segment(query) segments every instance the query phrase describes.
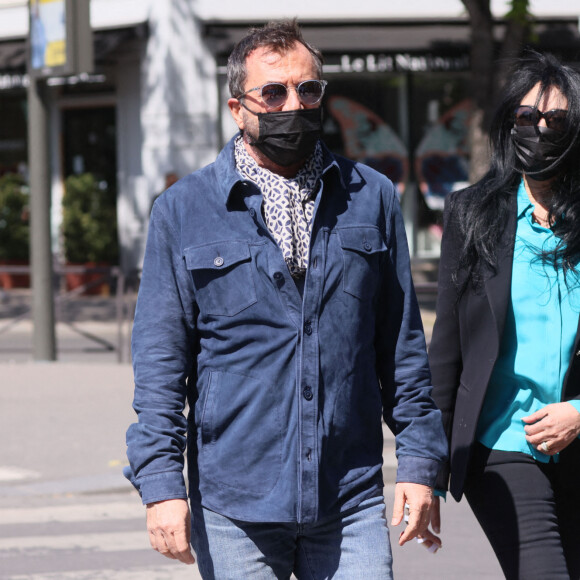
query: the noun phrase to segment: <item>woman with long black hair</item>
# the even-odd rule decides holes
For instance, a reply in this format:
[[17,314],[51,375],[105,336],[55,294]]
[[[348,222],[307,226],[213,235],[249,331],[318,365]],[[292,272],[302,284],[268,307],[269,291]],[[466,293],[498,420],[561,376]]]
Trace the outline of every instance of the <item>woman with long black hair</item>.
[[[554,579],[580,578],[580,301],[580,74],[549,55],[530,52],[514,66],[490,130],[491,160],[489,172],[475,185],[450,195],[446,202],[439,279],[437,314],[430,349],[435,401],[441,409],[450,445],[450,463],[437,484],[442,492],[448,489],[458,502],[464,493],[497,556],[507,579]],[[437,509],[431,523],[436,530],[440,522]]]

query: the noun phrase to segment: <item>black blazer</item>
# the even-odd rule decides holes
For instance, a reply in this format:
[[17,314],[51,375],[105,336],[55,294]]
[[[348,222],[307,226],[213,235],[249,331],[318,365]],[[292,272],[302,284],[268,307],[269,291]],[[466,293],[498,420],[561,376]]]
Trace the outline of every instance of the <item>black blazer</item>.
[[[475,290],[469,284],[459,300],[456,287],[451,278],[456,266],[463,240],[453,209],[453,201],[457,195],[470,195],[465,190],[447,197],[444,214],[444,229],[441,252],[436,319],[429,351],[433,385],[433,398],[442,412],[444,426],[450,446],[450,459],[445,469],[440,472],[436,488],[444,490],[448,488],[457,502],[461,499],[477,425],[491,374],[498,356],[510,295],[517,211],[517,198],[514,191],[510,214],[503,232],[496,271],[487,274],[481,287]],[[565,376],[562,401],[580,397],[580,332],[577,331],[571,360]],[[561,462],[567,453],[565,449],[561,455]]]

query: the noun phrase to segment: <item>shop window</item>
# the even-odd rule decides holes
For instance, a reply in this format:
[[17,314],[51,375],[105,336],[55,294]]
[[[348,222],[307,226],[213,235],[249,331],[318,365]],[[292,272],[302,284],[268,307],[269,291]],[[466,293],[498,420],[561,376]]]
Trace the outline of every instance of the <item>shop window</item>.
[[101,108],[71,109],[63,111],[63,128],[65,195],[63,202],[63,230],[65,257],[69,262],[90,262],[114,264],[118,262],[118,248],[116,214],[117,192],[116,134],[115,107],[99,107]]
[[26,95],[0,93],[0,115],[2,120],[0,124],[0,176],[9,173],[20,173],[26,176],[27,156],[27,131],[26,108]]
[[449,77],[438,75],[422,75],[415,78],[411,108],[411,116],[419,122],[412,123],[412,135],[414,143],[414,173],[425,202],[431,210],[442,210],[445,197],[449,192],[467,186],[469,170],[469,151],[468,134],[471,102],[467,95],[467,83],[464,77]]
[[468,77],[462,73],[427,73],[377,75],[328,75],[329,84],[323,105],[325,109],[324,139],[332,151],[367,164],[388,176],[396,184],[405,204],[405,195],[414,197],[412,221],[417,231],[423,231],[423,239],[430,239],[421,250],[438,247],[441,235],[441,211],[447,193],[467,185],[469,160],[468,128],[471,106],[468,96]]
[[387,175],[397,186],[402,194],[409,179],[409,160],[408,145],[405,141],[407,119],[403,119],[399,113],[403,80],[399,77],[384,77],[331,78],[327,96],[324,103],[325,113],[324,138],[327,145],[335,152],[364,163]]

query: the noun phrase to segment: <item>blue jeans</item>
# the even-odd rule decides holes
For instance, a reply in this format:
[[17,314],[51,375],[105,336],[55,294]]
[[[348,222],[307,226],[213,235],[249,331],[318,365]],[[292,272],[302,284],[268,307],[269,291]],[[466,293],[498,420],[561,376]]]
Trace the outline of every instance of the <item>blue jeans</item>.
[[364,501],[356,507],[338,515],[325,518],[313,524],[279,523],[251,523],[230,519],[194,504],[192,508],[192,545],[197,557],[200,572],[204,580],[287,580],[293,573],[298,580],[392,580],[392,558],[383,497],[376,497]]

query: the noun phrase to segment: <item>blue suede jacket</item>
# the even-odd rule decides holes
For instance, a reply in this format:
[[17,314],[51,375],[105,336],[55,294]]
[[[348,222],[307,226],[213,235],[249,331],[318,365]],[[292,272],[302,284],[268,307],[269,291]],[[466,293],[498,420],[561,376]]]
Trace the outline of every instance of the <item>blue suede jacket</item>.
[[432,485],[448,450],[440,415],[433,402],[422,325],[411,278],[407,243],[396,193],[391,181],[368,167],[334,156],[325,148],[325,167],[313,222],[309,266],[303,287],[298,287],[290,275],[281,252],[264,223],[261,210],[262,196],[257,186],[241,178],[235,167],[232,139],[214,163],[180,180],[157,200],[153,208],[133,333],[133,360],[136,386],[134,404],[139,420],[127,430],[129,466],[126,472],[146,503],[187,496],[183,470],[186,446],[190,498],[223,515],[246,521],[307,523],[354,506],[364,499],[382,493],[382,415],[396,436],[398,467],[397,480]]

